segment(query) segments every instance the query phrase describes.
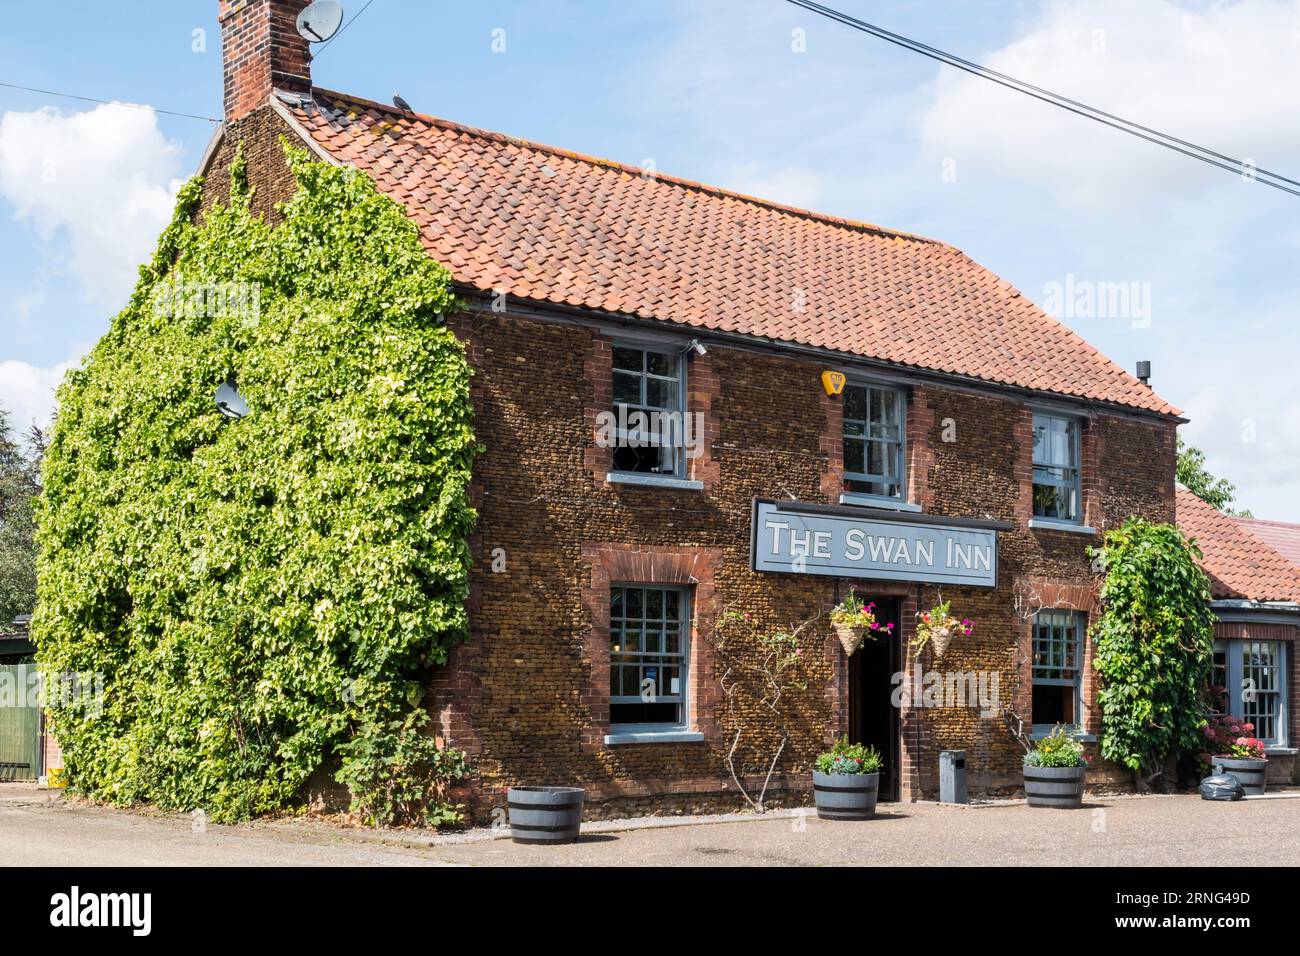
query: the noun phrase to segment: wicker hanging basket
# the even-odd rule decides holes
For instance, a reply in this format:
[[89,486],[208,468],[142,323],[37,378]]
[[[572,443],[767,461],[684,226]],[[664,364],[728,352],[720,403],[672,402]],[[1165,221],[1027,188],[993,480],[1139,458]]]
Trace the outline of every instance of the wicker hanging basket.
[[952,628],[938,628],[932,630],[929,643],[933,650],[934,656],[937,659],[942,658],[946,651],[952,639]]
[[833,627],[847,656],[851,656],[861,645],[865,639],[866,627],[839,623],[835,623]]

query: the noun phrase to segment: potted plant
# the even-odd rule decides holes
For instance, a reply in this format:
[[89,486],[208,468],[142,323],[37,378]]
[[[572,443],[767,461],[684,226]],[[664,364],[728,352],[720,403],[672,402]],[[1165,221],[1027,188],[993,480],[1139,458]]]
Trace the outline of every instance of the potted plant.
[[1024,784],[1027,802],[1030,807],[1081,808],[1088,762],[1081,742],[1065,727],[1058,725],[1051,734],[1038,740],[1033,749],[1025,755],[1023,764]]
[[852,744],[842,737],[831,750],[817,756],[813,778],[815,804],[819,818],[834,820],[866,820],[873,816],[877,800],[882,759],[878,751],[862,744]]
[[910,643],[918,658],[927,644],[932,646],[936,658],[942,658],[953,637],[957,635],[970,636],[975,628],[974,622],[968,619],[959,619],[950,613],[950,601],[942,601],[931,609],[917,614],[918,622],[915,636]]
[[1236,777],[1247,795],[1262,795],[1266,789],[1267,760],[1264,743],[1253,736],[1254,725],[1237,717],[1226,715],[1212,715],[1202,731],[1207,745],[1207,753],[1202,755],[1202,760],[1216,774],[1227,773]]
[[848,595],[832,609],[830,617],[832,625],[847,655],[851,656],[867,637],[882,632],[892,632],[894,625],[891,623],[882,625],[875,619],[875,602],[863,604],[851,587]]

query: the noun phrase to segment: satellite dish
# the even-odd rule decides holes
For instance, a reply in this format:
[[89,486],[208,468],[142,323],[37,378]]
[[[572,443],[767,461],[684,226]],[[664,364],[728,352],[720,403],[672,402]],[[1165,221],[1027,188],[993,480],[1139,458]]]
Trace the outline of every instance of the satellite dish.
[[337,0],[315,0],[299,14],[296,23],[297,30],[302,37],[312,43],[319,43],[327,41],[337,33],[341,25],[344,14],[342,6]]
[[222,415],[232,419],[241,419],[247,416],[250,411],[248,404],[238,391],[234,379],[230,377],[217,390],[215,396],[215,403]]

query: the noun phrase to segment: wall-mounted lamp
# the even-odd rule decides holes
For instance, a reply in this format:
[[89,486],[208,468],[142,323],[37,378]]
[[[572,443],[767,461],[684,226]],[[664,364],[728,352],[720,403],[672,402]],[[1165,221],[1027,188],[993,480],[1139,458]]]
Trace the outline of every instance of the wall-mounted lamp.
[[250,411],[249,406],[237,389],[233,376],[225,381],[217,390],[215,396],[215,402],[219,411],[225,416],[232,419],[241,419],[249,415]]
[[683,353],[692,352],[696,355],[701,356],[707,354],[707,347],[698,339],[693,339],[683,348]]

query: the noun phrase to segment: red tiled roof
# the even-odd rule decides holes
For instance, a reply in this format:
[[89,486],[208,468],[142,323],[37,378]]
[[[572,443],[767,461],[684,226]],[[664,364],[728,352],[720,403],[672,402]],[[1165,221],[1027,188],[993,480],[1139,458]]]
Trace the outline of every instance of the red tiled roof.
[[1213,597],[1218,598],[1235,598],[1259,601],[1300,601],[1300,571],[1279,553],[1240,525],[1237,520],[1223,514],[1180,485],[1176,491],[1177,524],[1184,533],[1197,541],[1204,555],[1203,568],[1211,578]]
[[289,115],[321,150],[372,175],[385,192],[403,202],[421,229],[426,248],[461,282],[483,291],[503,290],[512,297],[660,320],[818,347],[892,363],[1173,415],[1178,411],[1002,280],[947,244],[867,224],[826,216],[317,89],[308,101],[283,97]]
[[1259,519],[1235,518],[1236,522],[1245,529],[1278,552],[1300,570],[1300,524],[1295,524]]

